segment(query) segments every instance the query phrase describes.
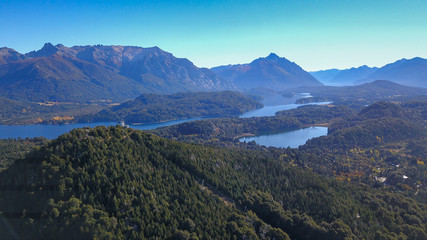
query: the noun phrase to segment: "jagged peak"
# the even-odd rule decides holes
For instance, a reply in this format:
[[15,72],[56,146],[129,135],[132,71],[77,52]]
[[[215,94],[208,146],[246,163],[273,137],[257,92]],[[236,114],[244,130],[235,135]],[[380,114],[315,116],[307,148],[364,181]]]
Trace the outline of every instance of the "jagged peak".
[[293,64],[298,65],[293,62],[289,60],[284,57],[281,57],[274,53],[270,53],[266,58],[261,58],[259,59],[266,60],[273,62],[277,64]]
[[59,49],[49,42],[47,43],[45,43],[43,47],[39,50],[37,51],[33,51],[29,53],[25,54],[29,57],[39,57],[50,56],[58,52]]
[[42,49],[47,48],[55,48],[55,47],[52,43],[48,42],[46,43],[45,43]]
[[58,48],[49,42],[47,43],[45,43],[42,49],[39,50],[39,52],[42,52],[46,54],[46,55],[50,55],[56,53],[58,50]]
[[271,53],[265,58],[271,60],[280,59],[280,58],[277,54],[273,53]]

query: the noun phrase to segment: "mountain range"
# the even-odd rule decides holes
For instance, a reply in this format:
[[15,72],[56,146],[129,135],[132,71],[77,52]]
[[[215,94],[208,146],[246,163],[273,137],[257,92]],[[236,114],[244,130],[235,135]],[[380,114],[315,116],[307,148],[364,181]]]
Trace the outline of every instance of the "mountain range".
[[223,66],[210,69],[196,67],[189,59],[175,57],[171,54],[157,47],[146,48],[131,46],[112,46],[96,45],[67,47],[61,44],[54,45],[47,43],[39,50],[22,54],[10,48],[0,48],[0,95],[10,99],[34,102],[56,101],[61,102],[92,102],[109,100],[119,102],[136,97],[143,93],[169,94],[178,92],[234,90],[245,91],[258,88],[281,89],[303,86],[321,86],[322,84],[296,64],[273,53],[265,58],[259,58],[248,64]]
[[388,64],[379,69],[368,76],[362,79],[355,81],[355,84],[359,84],[369,82],[380,79],[385,80],[389,80],[401,84],[411,86],[422,87],[427,88],[427,59],[416,57],[418,58],[406,59],[402,59],[393,63]]
[[211,68],[215,73],[234,84],[237,88],[245,91],[258,88],[283,89],[301,86],[320,86],[324,85],[295,63],[290,61],[285,58],[282,58],[272,52],[271,54],[264,58],[259,58],[248,64],[230,65]]
[[[314,98],[320,97],[329,99],[346,98],[359,99],[357,98],[366,99],[374,99],[383,101],[387,99],[398,96],[418,96],[427,94],[427,89],[423,88],[411,87],[398,84],[397,83],[385,80],[376,80],[376,81],[354,86],[329,86],[305,88],[290,89],[285,91],[285,93],[289,91],[294,92],[300,92],[304,90],[309,91]],[[313,98],[302,98],[302,100],[309,100]]]
[[348,85],[365,83],[383,79],[410,86],[426,87],[427,69],[427,60],[421,58],[403,59],[380,68],[372,68],[365,66],[343,70],[334,69],[308,73],[295,63],[273,53],[263,58],[259,58],[247,64],[221,66],[212,68],[199,68],[186,58],[175,58],[172,54],[157,47],[145,48],[133,46],[114,46],[95,45],[67,47],[61,44],[53,45],[47,42],[40,50],[22,54],[10,48],[4,47],[0,49],[0,96],[9,99],[30,102],[70,102],[81,103],[105,101],[122,102],[136,97],[144,93],[169,94],[179,92],[212,91],[230,90],[258,92],[264,90],[273,91],[305,86],[310,87],[323,86],[322,82],[328,85]]
[[157,93],[169,93],[181,91],[195,91],[200,90],[211,91],[227,89],[233,89],[234,87],[206,68],[199,68],[187,59],[177,58],[157,47],[148,48],[120,46],[76,46],[69,48],[59,44],[54,46],[47,42],[42,49],[25,54],[21,54],[11,48],[0,48],[0,95],[8,98],[35,102],[52,101],[67,101],[80,102],[106,100],[120,101],[138,96],[142,93],[152,92]]
[[410,86],[427,88],[427,59],[417,57],[410,59],[402,59],[379,68],[373,67],[372,68],[365,65],[357,68],[346,69],[342,70],[334,69],[310,72],[313,76],[326,85],[348,85],[361,84],[375,81],[376,80],[387,80],[404,85]]
[[338,86],[353,85],[354,81],[365,78],[377,70],[378,68],[374,67],[372,68],[365,65],[355,68],[346,69],[342,70],[336,69],[323,70],[314,72],[310,72],[314,77],[323,83],[329,85]]

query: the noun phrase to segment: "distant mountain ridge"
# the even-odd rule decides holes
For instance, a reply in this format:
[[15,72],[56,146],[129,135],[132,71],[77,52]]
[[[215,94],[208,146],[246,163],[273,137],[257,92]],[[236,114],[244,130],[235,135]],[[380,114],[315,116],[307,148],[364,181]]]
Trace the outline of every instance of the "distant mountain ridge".
[[310,72],[313,76],[326,85],[352,85],[372,82],[378,80],[387,80],[407,86],[420,87],[427,88],[427,59],[418,57],[410,59],[402,59],[379,68],[373,67],[369,67],[365,65],[360,67],[342,70],[334,69]]
[[10,48],[0,48],[0,96],[15,100],[35,102],[57,101],[62,102],[86,102],[109,101],[120,102],[134,98],[144,93],[168,94],[183,92],[237,90],[244,91],[278,91],[286,89],[305,86],[309,87],[322,86],[322,82],[328,85],[350,85],[371,82],[377,80],[389,80],[403,85],[427,88],[427,59],[419,58],[403,59],[387,65],[381,68],[373,68],[365,66],[343,70],[333,69],[308,73],[295,63],[272,53],[264,58],[259,58],[247,64],[232,65],[215,67],[211,69],[199,68],[186,58],[175,58],[172,54],[157,47],[144,48],[133,46],[113,46],[95,45],[67,47],[61,44],[54,45],[47,43],[39,50],[22,54]]
[[369,67],[364,65],[359,67],[341,70],[337,69],[332,69],[313,72],[310,72],[314,77],[323,83],[327,85],[335,85],[340,86],[349,85],[353,85],[355,81],[361,79],[365,78],[379,69],[375,67]]
[[383,80],[389,80],[404,85],[420,87],[427,88],[427,59],[418,57],[410,59],[402,59],[397,61],[393,63],[387,64],[365,78],[355,81],[355,84],[365,83],[380,79]]
[[171,93],[181,91],[210,91],[234,89],[233,85],[224,80],[208,69],[196,67],[192,62],[186,59],[177,58],[157,47],[148,48],[121,46],[102,46],[104,45],[66,47],[62,44],[54,45],[46,43],[42,49],[25,54],[21,54],[10,48],[0,48],[0,95],[13,99],[38,102],[43,101],[72,101],[81,102],[103,100],[121,101],[136,97],[143,93]]
[[354,86],[329,86],[305,88],[301,88],[291,89],[284,92],[284,95],[289,95],[291,91],[294,93],[304,91],[310,92],[313,97],[309,98],[303,98],[297,99],[296,103],[318,102],[323,101],[330,101],[337,105],[346,105],[355,109],[360,109],[366,105],[381,101],[400,101],[410,99],[414,97],[425,95],[427,94],[427,89],[401,85],[397,83],[385,80],[375,80],[377,81]]
[[236,85],[238,89],[249,90],[259,88],[282,89],[304,86],[322,86],[322,83],[320,82],[299,66],[293,62],[272,53],[270,55],[264,58],[259,58],[248,64],[230,65],[211,68],[212,71]]

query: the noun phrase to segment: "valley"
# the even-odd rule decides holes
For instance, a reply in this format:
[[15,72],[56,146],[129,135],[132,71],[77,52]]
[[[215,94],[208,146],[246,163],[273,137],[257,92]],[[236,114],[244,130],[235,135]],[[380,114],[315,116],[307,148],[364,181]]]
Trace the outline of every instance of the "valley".
[[427,240],[427,43],[427,1],[245,1],[75,1],[5,0],[0,6],[0,240],[328,240]]
[[[177,58],[157,47],[149,48],[99,45],[66,47],[62,45],[45,44],[42,49],[24,55],[6,47],[0,50],[0,216],[0,236],[9,239],[289,239],[427,239],[427,192],[426,163],[427,149],[427,90],[421,86],[408,86],[381,79],[352,86],[331,86],[323,84],[295,63],[273,53],[250,63],[200,69],[187,59]],[[321,72],[332,82],[350,83],[346,77],[354,78],[386,70],[365,68],[344,72]],[[413,60],[400,62],[408,66]]]

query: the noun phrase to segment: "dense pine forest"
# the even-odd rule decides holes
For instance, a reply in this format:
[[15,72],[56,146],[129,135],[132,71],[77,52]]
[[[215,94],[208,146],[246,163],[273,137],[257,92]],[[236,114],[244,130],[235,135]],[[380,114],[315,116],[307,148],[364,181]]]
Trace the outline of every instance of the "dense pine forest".
[[[426,113],[427,99],[424,95],[403,101],[398,104],[379,102],[366,107],[357,112],[345,106],[303,106],[295,109],[278,112],[274,117],[239,119],[222,119],[202,120],[158,129],[151,131],[161,136],[190,143],[208,144],[214,146],[237,147],[247,149],[259,149],[285,155],[296,154],[301,157],[290,160],[292,165],[306,168],[325,176],[334,177],[338,180],[368,184],[373,187],[381,187],[386,186],[391,192],[401,192],[418,200],[424,202],[427,197],[426,161],[427,149]],[[281,149],[269,148],[251,143],[243,143],[238,141],[239,137],[243,136],[290,130],[311,125],[317,125],[328,126],[328,135],[310,140],[298,149]]]
[[[0,140],[1,162],[0,183],[0,235],[7,239],[263,239],[427,239],[427,210],[426,147],[426,98],[422,96],[398,102],[378,102],[358,110],[339,105],[305,106],[276,113],[273,117],[207,119],[175,125],[145,132],[117,126],[76,129],[51,141],[42,138]],[[298,148],[272,148],[238,141],[242,136],[297,129],[315,125],[329,126],[328,135],[310,140]]]
[[135,130],[118,127],[98,127],[94,129],[78,129],[64,135],[31,153],[23,159],[18,160],[0,175],[2,186],[0,207],[2,216],[9,224],[2,227],[11,237],[52,239],[61,238],[104,238],[144,238],[209,239],[215,236],[223,238],[278,239],[394,239],[402,238],[425,239],[426,205],[408,197],[382,189],[373,189],[367,186],[355,185],[324,177],[288,163],[302,156],[294,155],[276,155],[268,151],[220,148],[174,142]]
[[0,139],[0,171],[4,170],[9,166],[16,160],[24,157],[33,149],[38,146],[43,146],[48,140],[42,137],[37,138],[15,139]]

